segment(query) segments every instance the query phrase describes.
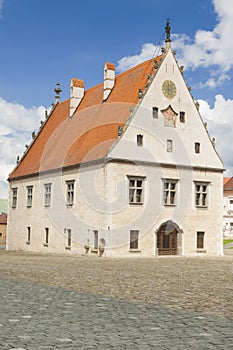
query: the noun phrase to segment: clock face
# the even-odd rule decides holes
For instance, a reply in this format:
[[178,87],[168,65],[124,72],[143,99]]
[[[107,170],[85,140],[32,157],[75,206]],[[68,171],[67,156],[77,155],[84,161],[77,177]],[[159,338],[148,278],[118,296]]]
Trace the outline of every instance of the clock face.
[[162,89],[164,96],[170,99],[174,98],[176,94],[176,86],[174,82],[170,80],[165,80],[162,85]]

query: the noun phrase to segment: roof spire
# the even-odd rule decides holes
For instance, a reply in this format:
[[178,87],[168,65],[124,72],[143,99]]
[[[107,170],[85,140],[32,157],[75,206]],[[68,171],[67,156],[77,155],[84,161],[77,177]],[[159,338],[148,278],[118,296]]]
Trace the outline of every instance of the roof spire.
[[165,28],[166,36],[165,42],[166,44],[167,49],[170,48],[171,44],[170,45],[171,41],[171,29],[170,24],[170,20],[168,17]]
[[60,95],[60,94],[62,91],[60,87],[60,85],[61,84],[57,83],[55,88],[54,89],[54,90],[56,94],[55,96],[56,104],[59,103]]

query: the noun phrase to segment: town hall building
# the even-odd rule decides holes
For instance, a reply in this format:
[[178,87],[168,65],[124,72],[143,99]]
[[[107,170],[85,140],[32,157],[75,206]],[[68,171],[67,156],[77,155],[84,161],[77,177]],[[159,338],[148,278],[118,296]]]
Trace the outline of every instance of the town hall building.
[[84,89],[84,81],[75,78],[71,79],[70,98],[64,101],[59,100],[60,87],[56,88],[56,102],[37,133],[33,134],[31,143],[9,176],[9,204],[7,246],[8,250],[18,250],[51,253],[99,255],[105,256],[146,257],[164,255],[222,255],[222,199],[223,165],[199,112],[199,107],[193,98],[183,76],[183,67],[179,67],[175,55],[171,47],[170,28],[167,22],[165,46],[159,56],[142,63],[116,76],[114,64],[105,62],[104,71],[104,82],[87,90]]

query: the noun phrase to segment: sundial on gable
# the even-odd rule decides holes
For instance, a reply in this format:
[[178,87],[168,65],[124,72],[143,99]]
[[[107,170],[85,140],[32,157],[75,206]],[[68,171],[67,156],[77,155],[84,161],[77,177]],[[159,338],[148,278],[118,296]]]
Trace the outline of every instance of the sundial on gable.
[[161,111],[164,118],[164,125],[170,127],[176,127],[176,123],[177,117],[178,114],[175,112],[171,106],[170,104],[166,109],[162,110]]

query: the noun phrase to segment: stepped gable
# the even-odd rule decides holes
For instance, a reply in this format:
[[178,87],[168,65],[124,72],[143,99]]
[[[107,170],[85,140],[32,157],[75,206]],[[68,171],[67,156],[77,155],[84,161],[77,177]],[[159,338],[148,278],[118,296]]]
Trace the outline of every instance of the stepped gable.
[[69,119],[70,107],[70,99],[62,102],[58,103],[23,157],[20,162],[10,175],[8,180],[33,175],[38,175],[40,172],[74,166],[82,163],[102,159],[107,155],[109,149],[114,143],[118,137],[118,129],[119,125],[124,127],[130,115],[130,107],[138,103],[138,89],[144,91],[148,80],[148,75],[154,74],[154,60],[161,61],[161,55],[126,71],[115,77],[115,84],[107,100],[103,103],[103,83],[96,86],[85,91],[84,95],[73,116]]

